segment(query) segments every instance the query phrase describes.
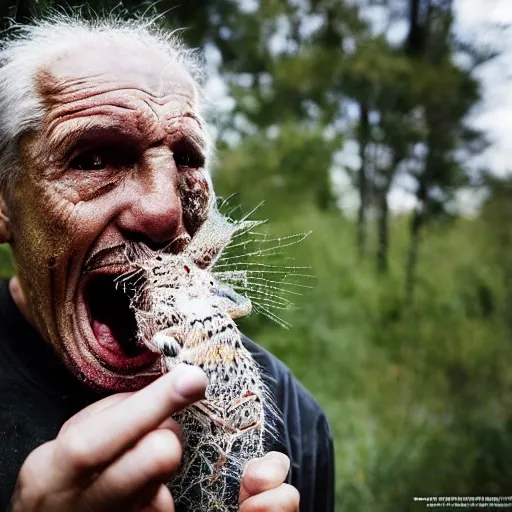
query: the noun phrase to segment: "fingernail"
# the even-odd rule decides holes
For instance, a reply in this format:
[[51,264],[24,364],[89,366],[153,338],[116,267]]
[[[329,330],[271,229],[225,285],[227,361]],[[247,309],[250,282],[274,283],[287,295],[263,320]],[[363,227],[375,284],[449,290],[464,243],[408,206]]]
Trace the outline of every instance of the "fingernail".
[[288,472],[290,468],[290,459],[284,454],[280,452],[278,452],[272,451],[274,452],[270,452],[265,456],[268,458],[272,460],[276,463],[278,463]]
[[191,365],[180,364],[171,371],[173,378],[174,390],[184,398],[197,397],[203,396],[208,383],[207,375],[200,369]]

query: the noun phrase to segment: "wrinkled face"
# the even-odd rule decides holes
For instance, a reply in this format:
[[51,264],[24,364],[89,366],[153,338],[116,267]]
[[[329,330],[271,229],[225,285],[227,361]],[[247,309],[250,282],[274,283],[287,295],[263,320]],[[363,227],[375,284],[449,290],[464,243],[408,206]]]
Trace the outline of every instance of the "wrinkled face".
[[125,243],[130,242],[142,243],[154,249],[168,247],[170,251],[179,252],[207,216],[210,193],[209,179],[204,168],[206,136],[204,126],[198,115],[195,87],[190,75],[166,56],[144,46],[127,48],[113,43],[98,44],[61,54],[42,69],[37,78],[38,92],[47,111],[41,130],[26,135],[21,144],[21,156],[24,169],[9,208],[13,249],[21,282],[36,326],[78,378],[90,385],[108,391],[139,389],[161,372],[159,357],[135,342],[135,322],[129,308],[129,299],[115,289],[114,278],[129,269],[125,254]]

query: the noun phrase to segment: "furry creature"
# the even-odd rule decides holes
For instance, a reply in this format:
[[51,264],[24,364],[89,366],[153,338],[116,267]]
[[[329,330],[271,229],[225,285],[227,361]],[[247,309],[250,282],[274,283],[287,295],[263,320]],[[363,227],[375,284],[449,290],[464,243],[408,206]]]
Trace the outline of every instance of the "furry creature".
[[[138,326],[139,341],[161,355],[165,369],[170,370],[179,363],[195,365],[203,369],[209,378],[206,398],[176,415],[175,419],[181,424],[184,436],[184,453],[179,472],[170,484],[177,509],[204,511],[238,511],[238,497],[242,472],[246,461],[265,454],[265,436],[272,422],[273,400],[264,384],[260,370],[241,341],[241,336],[233,319],[246,315],[251,311],[251,300],[237,293],[229,283],[218,278],[212,270],[221,253],[239,233],[244,233],[261,222],[244,220],[237,222],[223,217],[214,207],[206,221],[180,254],[150,253],[132,255],[140,269],[129,277],[139,282],[132,304]],[[242,277],[239,272],[231,275],[232,280],[239,281]]]

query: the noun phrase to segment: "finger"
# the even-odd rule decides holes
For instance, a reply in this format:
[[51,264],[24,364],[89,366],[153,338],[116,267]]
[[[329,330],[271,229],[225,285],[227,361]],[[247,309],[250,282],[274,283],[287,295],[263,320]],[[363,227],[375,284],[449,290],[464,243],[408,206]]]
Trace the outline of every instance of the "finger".
[[251,460],[247,464],[243,474],[240,495],[240,504],[250,497],[278,487],[285,481],[290,467],[290,461],[287,456],[279,452],[270,452],[261,458]]
[[238,512],[299,512],[299,507],[300,497],[298,491],[293,486],[286,484],[282,484],[276,488],[251,497],[242,503]]
[[[98,401],[83,409],[66,421],[62,426],[59,432],[60,436],[70,425],[78,423],[95,414],[97,414],[103,410],[124,400],[133,394],[133,392],[128,392],[124,393],[119,393],[110,396]],[[170,417],[164,420],[159,426],[158,428],[166,428],[174,431],[177,435],[181,436],[181,430],[178,423]]]
[[172,418],[170,417],[164,420],[157,428],[160,429],[166,429],[172,431],[177,437],[181,444],[183,444],[183,433],[180,424]]
[[102,411],[103,410],[124,400],[133,394],[131,391],[126,393],[118,393],[107,397],[96,402],[81,410],[65,422],[62,426],[57,437],[63,434],[68,429],[70,425],[75,425],[89,417]]
[[57,441],[56,458],[64,478],[75,479],[86,473],[103,467],[129,448],[146,434],[156,428],[173,413],[203,398],[207,384],[206,375],[197,367],[181,365],[159,378],[145,388],[116,404],[75,424],[71,424]]
[[[153,494],[155,488],[172,477],[177,470],[181,460],[182,450],[181,443],[172,431],[164,429],[158,429],[148,434],[101,473],[89,488],[89,497],[92,509],[97,510],[103,509],[110,510],[129,510],[143,497],[145,503]],[[150,495],[146,496],[149,488]]]
[[161,484],[155,494],[151,500],[149,504],[143,507],[140,512],[174,512],[175,509],[173,499],[169,490],[165,485]]

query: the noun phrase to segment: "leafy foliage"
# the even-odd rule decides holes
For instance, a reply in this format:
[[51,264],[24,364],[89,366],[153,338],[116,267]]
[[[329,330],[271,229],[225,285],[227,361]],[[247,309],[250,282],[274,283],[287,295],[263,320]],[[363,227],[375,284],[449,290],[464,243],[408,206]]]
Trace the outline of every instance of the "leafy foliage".
[[[413,510],[413,496],[446,495],[510,495],[512,486],[512,378],[507,365],[512,356],[510,308],[512,304],[511,228],[512,222],[510,180],[482,179],[469,170],[466,159],[486,147],[485,135],[467,127],[466,118],[481,97],[473,68],[493,57],[493,52],[454,38],[452,1],[388,0],[377,3],[389,22],[401,22],[409,27],[403,41],[390,43],[386,29],[376,31],[366,16],[376,2],[331,0],[188,1],[161,0],[154,8],[165,15],[161,21],[173,27],[188,27],[182,34],[190,45],[216,49],[220,72],[235,106],[211,119],[220,120],[217,160],[213,172],[217,192],[248,209],[264,201],[257,216],[269,219],[268,238],[313,231],[305,241],[286,249],[295,266],[311,267],[312,289],[297,298],[297,306],[283,315],[293,328],[284,330],[264,317],[255,316],[242,321],[243,330],[286,362],[327,411],[336,441],[337,510],[360,511]],[[339,211],[332,169],[340,151],[348,141],[357,143],[360,162],[351,174],[361,205],[357,223]],[[461,218],[453,207],[458,190],[474,183],[488,192],[488,199],[476,219]],[[410,214],[390,216],[388,194],[405,175],[418,204]],[[21,15],[64,4],[60,1],[19,2]],[[124,1],[127,11],[151,9],[152,2]],[[13,271],[6,250],[0,253],[0,269],[6,275]],[[88,1],[94,11],[113,8],[112,1]],[[0,8],[5,15],[17,15],[13,0]],[[462,69],[455,57],[462,51],[472,64]],[[376,252],[379,274],[367,256],[369,248]],[[368,222],[377,219],[377,237],[370,234]],[[357,232],[360,252],[354,249]]]

